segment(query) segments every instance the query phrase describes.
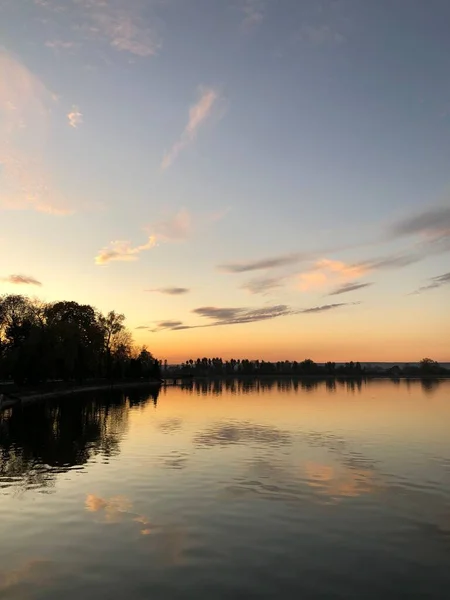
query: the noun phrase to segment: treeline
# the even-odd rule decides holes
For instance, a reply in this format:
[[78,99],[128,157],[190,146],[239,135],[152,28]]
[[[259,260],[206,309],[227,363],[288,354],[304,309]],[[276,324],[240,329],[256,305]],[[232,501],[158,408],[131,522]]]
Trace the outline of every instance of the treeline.
[[357,362],[348,362],[344,364],[337,364],[333,362],[318,364],[309,359],[300,362],[292,361],[267,362],[262,360],[250,360],[246,359],[225,361],[220,358],[197,358],[196,360],[190,359],[181,365],[181,372],[198,376],[220,376],[243,375],[249,376],[268,375],[278,376],[285,375],[304,377],[349,377],[359,379],[383,375],[395,378],[406,377],[442,377],[450,376],[450,371],[441,366],[434,360],[427,358],[422,359],[418,366],[413,365],[395,366],[386,369],[364,366]]
[[134,344],[131,333],[125,328],[125,316],[112,311],[105,315],[89,305],[83,305],[73,301],[46,303],[20,295],[2,295],[0,299],[0,381],[13,381],[18,385],[42,383],[51,380],[57,380],[82,382],[92,378],[122,379],[131,378],[160,378],[160,364],[145,347],[138,349]]

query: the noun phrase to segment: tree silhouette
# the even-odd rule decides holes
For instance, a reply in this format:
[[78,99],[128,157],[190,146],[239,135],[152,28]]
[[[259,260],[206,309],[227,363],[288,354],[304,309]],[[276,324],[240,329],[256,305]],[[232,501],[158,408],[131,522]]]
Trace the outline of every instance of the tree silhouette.
[[83,305],[73,301],[61,301],[48,304],[19,295],[0,296],[0,379],[12,380],[18,385],[39,383],[54,379],[81,382],[88,378],[159,377],[159,363],[146,348],[136,350],[130,332],[124,327],[125,316],[112,311],[105,316],[90,305]]

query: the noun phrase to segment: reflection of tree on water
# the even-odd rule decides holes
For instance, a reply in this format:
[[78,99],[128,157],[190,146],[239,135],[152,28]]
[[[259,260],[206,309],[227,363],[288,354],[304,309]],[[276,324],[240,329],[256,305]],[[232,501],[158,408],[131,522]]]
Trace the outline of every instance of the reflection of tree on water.
[[[309,393],[318,390],[323,390],[329,393],[335,393],[339,388],[353,394],[360,394],[369,386],[378,384],[383,381],[381,378],[373,380],[331,378],[327,379],[279,377],[268,378],[204,379],[191,380],[180,385],[181,389],[190,394],[201,395],[221,395],[225,393],[235,395],[242,395],[260,393],[265,393],[273,391],[286,392],[292,391],[296,393],[303,392]],[[393,381],[409,388],[420,384],[425,393],[433,393],[442,382],[438,379],[428,379],[416,380],[403,379]]]
[[422,389],[425,394],[430,395],[434,393],[437,390],[441,383],[441,381],[437,379],[421,379],[420,381]]
[[128,427],[128,417],[129,407],[146,402],[152,397],[156,403],[158,390],[153,391],[150,397],[148,391],[141,390],[126,394],[118,390],[98,391],[91,395],[76,396],[49,403],[31,405],[23,409],[18,408],[0,418],[0,488],[15,482],[16,478],[20,478],[20,485],[26,488],[31,485],[42,486],[52,485],[56,474],[86,463],[97,454],[110,457],[119,453],[121,440]]

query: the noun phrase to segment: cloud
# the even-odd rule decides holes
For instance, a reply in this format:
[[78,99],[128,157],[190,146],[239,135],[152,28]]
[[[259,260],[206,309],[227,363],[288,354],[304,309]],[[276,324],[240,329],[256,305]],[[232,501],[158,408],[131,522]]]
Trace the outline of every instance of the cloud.
[[155,223],[153,227],[154,234],[160,241],[183,241],[192,233],[192,218],[188,210],[182,207],[179,211],[172,215]]
[[333,284],[337,286],[337,291],[331,293],[331,295],[365,287],[371,284],[363,284],[357,283],[358,287],[350,288],[349,282],[364,276],[371,272],[381,270],[402,268],[418,262],[422,258],[419,253],[412,253],[397,254],[369,259],[355,263],[346,263],[342,261],[327,259],[323,259],[316,261],[313,267],[299,275],[299,289],[303,291],[317,290]]
[[183,322],[176,320],[164,320],[156,323],[156,327],[150,328],[148,329],[153,333],[157,333],[161,331],[168,330],[178,330],[189,327],[183,326]]
[[323,288],[331,283],[337,283],[357,278],[365,274],[369,269],[363,264],[348,264],[342,261],[327,259],[322,259],[317,261],[311,269],[299,275],[299,287],[301,291],[306,291]]
[[0,48],[0,166],[2,177],[2,184],[0,194],[0,207],[19,210],[29,209],[56,215],[68,214],[72,212],[66,201],[56,189],[45,165],[46,142],[51,122],[52,110],[56,102],[54,94],[24,65]]
[[188,238],[192,231],[192,219],[190,213],[185,209],[181,209],[172,215],[155,223],[151,226],[147,228],[149,232],[148,240],[145,244],[133,247],[129,241],[115,241],[110,243],[110,245],[102,249],[95,258],[96,265],[103,265],[112,261],[132,261],[137,260],[140,253],[154,247],[159,243],[165,243],[182,242]]
[[42,283],[33,277],[24,275],[17,274],[13,274],[0,279],[0,281],[6,283],[18,285],[29,285],[42,286]]
[[[130,261],[137,260],[139,254],[143,251],[148,250],[160,243],[177,243],[186,241],[193,233],[194,229],[194,218],[184,207],[176,212],[168,215],[162,219],[145,228],[149,237],[148,242],[142,245],[135,247],[128,241],[115,241],[101,250],[95,259],[95,264],[102,265],[112,261]],[[210,215],[205,216],[195,215],[196,228],[202,227],[210,224],[212,220],[216,221],[227,213],[223,212],[220,214],[215,214],[213,219]],[[145,290],[148,291],[158,291],[162,293],[175,295],[191,291],[186,288],[165,288],[159,289]]]
[[140,253],[146,250],[153,248],[156,244],[156,239],[154,236],[150,236],[145,244],[139,245],[141,246],[132,247],[128,241],[118,241],[112,242],[109,246],[102,249],[95,258],[95,264],[99,265],[103,265],[113,261],[124,261],[128,262],[137,260]]
[[436,207],[398,222],[391,227],[390,231],[393,236],[400,236],[423,235],[430,237],[435,237],[443,234],[450,235],[450,207]]
[[241,7],[244,17],[242,21],[242,28],[247,32],[259,26],[263,22],[265,15],[265,2],[262,0],[243,0],[242,7]]
[[95,3],[99,6],[103,4],[103,10],[95,9],[88,13],[97,29],[94,33],[107,40],[112,48],[119,51],[127,52],[140,57],[147,57],[156,55],[161,46],[160,39],[153,29],[145,26],[143,21],[137,14],[133,14],[127,6],[129,0],[123,2],[121,7],[115,7],[110,3]]
[[312,46],[318,47],[327,46],[334,46],[345,42],[345,36],[329,25],[323,24],[314,26],[306,25],[301,28],[298,34],[298,40],[306,43]]
[[295,309],[286,305],[279,305],[267,306],[260,308],[228,307],[219,307],[207,306],[194,309],[192,313],[203,318],[211,320],[211,323],[195,325],[185,325],[178,323],[173,326],[170,326],[177,322],[166,321],[161,323],[168,326],[159,328],[154,330],[156,332],[162,329],[171,329],[176,331],[190,329],[242,324],[264,321],[287,316],[303,314],[324,312],[346,306],[351,306],[359,304],[357,301],[352,303],[339,303],[300,309]]
[[442,206],[440,207],[434,207],[405,219],[398,221],[392,225],[389,231],[389,238],[408,237],[414,236],[419,237],[420,242],[416,245],[414,255],[417,261],[425,257],[450,251],[450,206]]
[[357,305],[360,302],[355,302],[353,303],[337,303],[319,306],[309,308],[298,311],[302,314],[326,312],[332,310],[345,306]]
[[61,50],[66,50],[74,48],[77,45],[73,42],[56,39],[54,40],[48,40],[45,44],[45,46],[55,51],[55,52]]
[[434,277],[430,279],[430,283],[417,289],[413,294],[418,294],[430,290],[439,288],[445,285],[450,285],[450,272],[449,272],[442,275]]
[[356,266],[366,270],[367,272],[375,270],[392,269],[405,267],[420,261],[422,257],[419,254],[413,253],[407,254],[399,254],[368,260],[357,264]]
[[205,88],[201,93],[200,98],[197,103],[190,108],[188,122],[182,134],[169,151],[163,158],[160,166],[164,170],[170,167],[181,151],[185,149],[189,144],[193,142],[199,129],[204,122],[211,114],[214,105],[219,97],[218,92],[211,88]]
[[353,282],[355,283],[347,283],[343,284],[337,288],[329,294],[330,296],[334,295],[338,295],[354,291],[368,287],[374,284],[371,283]]
[[[148,20],[145,16],[148,12],[148,3],[141,0],[74,0],[70,3],[65,0],[35,0],[35,4],[55,14],[61,13],[64,18],[60,23],[61,27],[67,22],[71,23],[70,35],[76,34],[86,40],[94,40],[102,42],[118,52],[124,52],[144,58],[156,55],[161,47],[160,35],[149,25]],[[47,42],[46,46],[54,48],[69,48],[74,45],[72,41],[58,40],[54,42]]]
[[289,254],[266,258],[255,261],[232,263],[218,265],[218,269],[224,272],[231,273],[239,273],[276,268],[297,263],[302,260],[310,257],[310,255],[299,253],[292,253]]
[[186,294],[190,292],[190,288],[176,287],[168,287],[166,288],[157,288],[145,290],[145,291],[150,292],[157,292],[162,294],[171,295],[181,295]]
[[172,321],[168,320],[170,321],[162,321],[158,322],[158,328],[163,329],[168,329],[182,325],[182,322],[180,321]]
[[289,276],[284,276],[273,277],[259,278],[251,280],[243,284],[241,288],[246,290],[252,294],[265,294],[270,291],[274,289],[282,287],[283,283]]
[[73,106],[70,112],[69,112],[67,116],[69,121],[69,125],[73,128],[76,128],[83,123],[83,116],[82,114],[76,106]]

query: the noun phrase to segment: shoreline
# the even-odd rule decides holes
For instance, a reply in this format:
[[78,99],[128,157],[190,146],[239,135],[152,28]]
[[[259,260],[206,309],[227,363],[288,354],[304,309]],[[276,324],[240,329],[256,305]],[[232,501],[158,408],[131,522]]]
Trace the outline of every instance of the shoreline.
[[[348,375],[305,375],[281,374],[268,374],[210,375],[184,376],[163,374],[161,380],[107,381],[97,381],[80,385],[76,384],[53,388],[47,384],[43,384],[41,388],[37,387],[33,389],[19,388],[12,384],[0,385],[0,413],[4,410],[18,406],[22,406],[55,398],[104,390],[111,390],[142,387],[168,387],[184,385],[188,385],[195,382],[238,380],[242,381],[255,380],[279,380],[288,379],[300,381],[310,381],[323,382],[330,381],[343,382],[347,381],[362,382],[367,382],[379,380],[388,380],[396,382],[405,381],[445,381],[450,379],[450,375],[428,376],[422,377],[415,375],[394,377],[384,373],[372,374],[359,377]],[[11,390],[6,391],[2,388],[11,386]],[[171,379],[179,383],[170,383]]]
[[88,392],[113,389],[144,387],[160,387],[163,383],[159,380],[141,380],[139,381],[129,381],[88,383],[85,385],[74,385],[70,387],[63,387],[59,389],[41,389],[25,390],[15,389],[10,393],[2,390],[0,385],[0,396],[4,393],[4,399],[0,403],[0,411],[17,406],[21,406],[62,396],[68,396]]

